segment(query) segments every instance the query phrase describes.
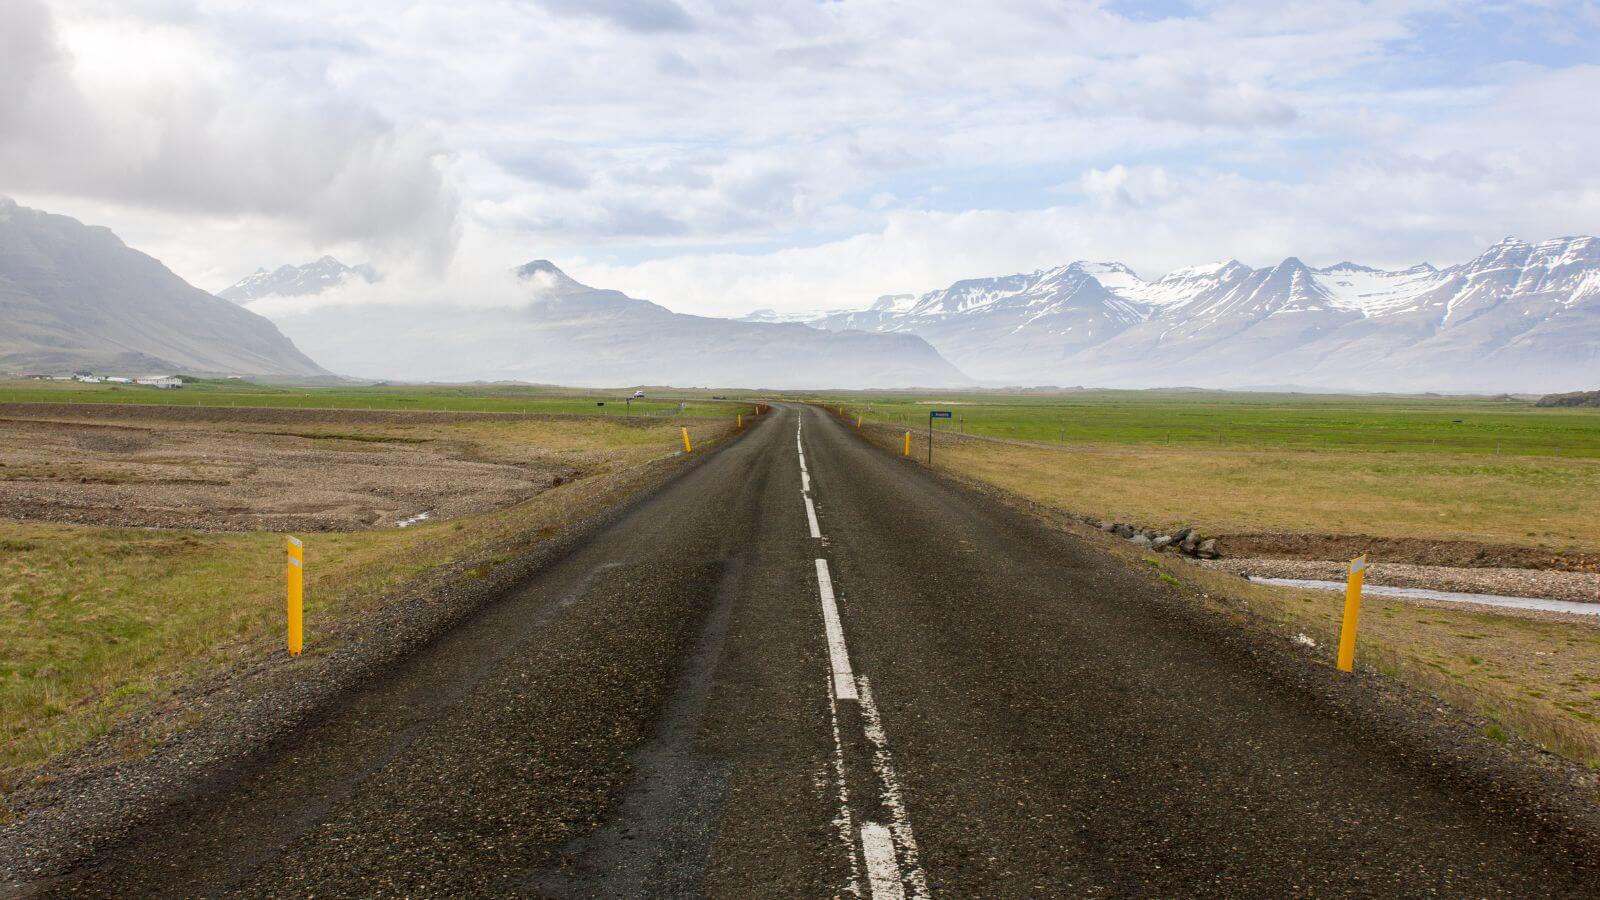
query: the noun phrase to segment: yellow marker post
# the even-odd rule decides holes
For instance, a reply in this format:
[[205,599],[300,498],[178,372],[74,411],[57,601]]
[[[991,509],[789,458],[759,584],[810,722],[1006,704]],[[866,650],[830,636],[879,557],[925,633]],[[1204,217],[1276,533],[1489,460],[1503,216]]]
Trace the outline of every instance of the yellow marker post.
[[692,448],[689,434],[687,428],[683,427],[681,430],[684,447],[684,452],[688,453],[692,452]]
[[1341,671],[1349,672],[1353,671],[1353,663],[1362,589],[1367,561],[1367,554],[1362,554],[1350,563],[1342,628],[1337,660],[1337,666]]
[[859,431],[862,425],[863,417],[858,415],[856,426]]
[[289,535],[287,542],[287,647],[290,656],[299,656],[303,648],[303,546],[301,540]]
[[905,432],[904,447],[904,456],[909,457],[911,445],[911,435],[909,431]]
[[736,426],[738,429],[742,429],[742,414],[737,414],[736,419],[737,417],[737,422]]

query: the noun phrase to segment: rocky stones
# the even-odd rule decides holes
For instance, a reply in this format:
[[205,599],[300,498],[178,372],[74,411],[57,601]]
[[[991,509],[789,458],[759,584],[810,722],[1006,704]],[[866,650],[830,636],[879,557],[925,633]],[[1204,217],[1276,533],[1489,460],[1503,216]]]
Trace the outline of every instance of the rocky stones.
[[1111,533],[1128,541],[1138,548],[1158,551],[1173,548],[1187,555],[1203,559],[1217,559],[1222,556],[1217,539],[1205,537],[1194,527],[1185,527],[1171,534],[1163,534],[1154,530],[1141,528],[1125,523],[1099,522],[1100,530]]

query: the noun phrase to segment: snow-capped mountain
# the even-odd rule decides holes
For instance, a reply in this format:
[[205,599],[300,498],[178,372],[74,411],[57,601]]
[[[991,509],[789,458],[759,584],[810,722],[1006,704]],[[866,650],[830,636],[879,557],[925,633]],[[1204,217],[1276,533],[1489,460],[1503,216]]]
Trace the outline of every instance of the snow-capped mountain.
[[315,261],[297,266],[283,265],[272,271],[262,268],[217,293],[221,298],[242,304],[267,296],[300,296],[316,294],[356,278],[369,283],[377,281],[379,276],[369,264],[348,266],[331,256],[326,255]]
[[1600,379],[1600,239],[1575,236],[1532,245],[1509,237],[1469,262],[1438,270],[1427,263],[1392,272],[1345,262],[1315,270],[1293,256],[1272,267],[1253,268],[1235,260],[1177,270],[1147,282],[1121,264],[1081,262],[1028,274],[968,280],[884,307],[882,301],[863,311],[830,314],[811,321],[815,327],[922,335],[963,371],[982,380],[1015,384],[1190,385],[1221,387],[1286,386],[1388,390],[1555,390],[1591,386]]

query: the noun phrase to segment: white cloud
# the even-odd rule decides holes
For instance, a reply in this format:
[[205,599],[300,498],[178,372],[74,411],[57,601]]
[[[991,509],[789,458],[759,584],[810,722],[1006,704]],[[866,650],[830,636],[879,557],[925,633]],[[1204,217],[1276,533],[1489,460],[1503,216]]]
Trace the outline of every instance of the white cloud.
[[1591,67],[1487,56],[1505,15],[1524,23],[1523,44],[1594,45],[1594,4],[1203,0],[1182,16],[1125,16],[1122,4],[1020,0],[918,5],[756,0],[463,0],[447,5],[350,0],[333,10],[296,0],[273,4],[60,2],[53,17],[28,0],[0,10],[0,192],[110,226],[209,288],[256,268],[332,252],[349,262],[373,257],[398,275],[358,302],[515,302],[492,286],[508,267],[545,256],[584,278],[689,311],[740,313],[757,306],[815,308],[1086,257],[1123,259],[1147,275],[1216,257],[1268,263],[1289,254],[1390,263],[1461,258],[1508,231],[1535,237],[1593,229],[1600,207],[1591,157],[1600,137],[1588,111],[1600,82]]
[[220,221],[257,220],[267,232],[285,223],[314,243],[358,242],[370,248],[441,260],[449,256],[455,225],[456,201],[439,164],[443,151],[424,131],[399,131],[369,107],[333,92],[305,94],[265,73],[243,67],[196,31],[159,21],[96,18],[58,20],[32,0],[19,0],[0,8],[0,33],[6,37],[0,92],[0,190],[24,196],[67,197],[82,202],[185,217],[195,226],[188,239],[200,238]]

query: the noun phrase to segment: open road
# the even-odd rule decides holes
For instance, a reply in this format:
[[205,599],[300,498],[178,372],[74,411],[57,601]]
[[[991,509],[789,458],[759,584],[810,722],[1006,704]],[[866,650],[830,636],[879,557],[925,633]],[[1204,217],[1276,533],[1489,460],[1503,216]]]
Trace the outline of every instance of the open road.
[[27,893],[70,895],[444,895],[813,897],[1022,896],[1583,896],[1600,894],[1600,863],[1588,838],[1520,803],[1512,786],[1475,778],[1470,747],[1451,757],[1428,729],[1363,705],[1363,683],[1257,645],[1166,586],[1079,540],[870,445],[821,410],[782,406],[558,561],[251,759],[204,780],[163,814]]

